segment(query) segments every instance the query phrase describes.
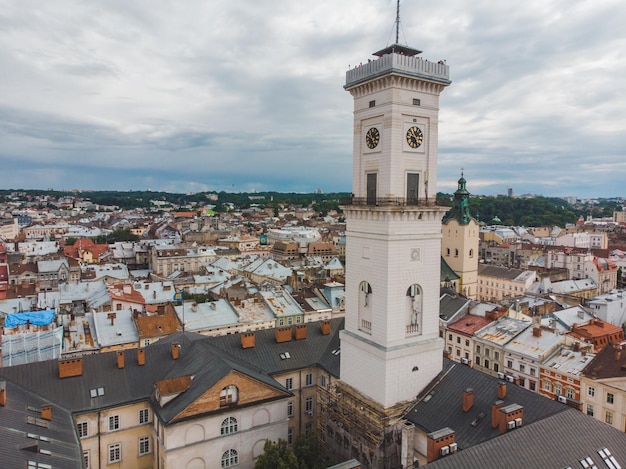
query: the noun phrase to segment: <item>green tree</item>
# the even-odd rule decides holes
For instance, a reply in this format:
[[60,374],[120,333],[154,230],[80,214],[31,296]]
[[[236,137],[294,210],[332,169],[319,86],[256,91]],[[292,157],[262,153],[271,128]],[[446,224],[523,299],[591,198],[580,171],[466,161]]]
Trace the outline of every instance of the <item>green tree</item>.
[[329,465],[319,443],[318,439],[312,434],[306,435],[306,433],[302,433],[295,439],[294,446],[294,452],[298,460],[300,469],[324,469]]
[[264,446],[264,452],[257,460],[254,467],[256,469],[299,469],[299,461],[292,449],[287,444],[285,440],[280,439],[276,442],[267,439]]

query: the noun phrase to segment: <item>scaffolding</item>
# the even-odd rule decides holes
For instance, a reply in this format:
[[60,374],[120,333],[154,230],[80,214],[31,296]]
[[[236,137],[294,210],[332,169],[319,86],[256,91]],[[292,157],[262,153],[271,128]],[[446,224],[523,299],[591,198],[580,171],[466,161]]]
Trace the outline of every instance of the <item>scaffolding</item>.
[[333,381],[325,388],[319,386],[317,399],[320,407],[319,417],[317,421],[317,433],[330,456],[339,460],[356,459],[367,469],[394,469],[402,467],[402,416],[407,406],[407,402],[385,409],[381,406],[355,389],[340,381]]

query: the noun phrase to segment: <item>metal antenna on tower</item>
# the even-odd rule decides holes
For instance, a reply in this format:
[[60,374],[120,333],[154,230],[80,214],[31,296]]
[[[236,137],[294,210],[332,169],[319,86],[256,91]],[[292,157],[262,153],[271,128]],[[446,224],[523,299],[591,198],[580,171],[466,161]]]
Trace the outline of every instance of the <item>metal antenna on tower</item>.
[[399,44],[399,34],[400,14],[400,0],[397,0],[397,4],[396,21],[396,34],[395,43],[398,44]]

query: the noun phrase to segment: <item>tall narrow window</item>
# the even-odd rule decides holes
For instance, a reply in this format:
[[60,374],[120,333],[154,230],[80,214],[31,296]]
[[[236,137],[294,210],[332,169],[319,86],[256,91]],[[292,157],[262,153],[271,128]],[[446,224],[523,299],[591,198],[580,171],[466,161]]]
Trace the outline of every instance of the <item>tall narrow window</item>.
[[358,307],[359,317],[359,329],[367,333],[371,333],[372,327],[372,314],[370,304],[371,303],[372,289],[371,285],[368,282],[364,281],[360,283],[359,290],[359,303]]
[[406,197],[408,205],[418,205],[419,174],[415,173],[407,173],[407,192]]
[[367,173],[367,189],[366,187],[367,194],[367,205],[376,205],[377,191],[377,173]]
[[413,284],[408,289],[406,293],[406,314],[407,320],[406,329],[406,333],[412,335],[421,334],[422,308],[422,293],[421,289],[417,284]]

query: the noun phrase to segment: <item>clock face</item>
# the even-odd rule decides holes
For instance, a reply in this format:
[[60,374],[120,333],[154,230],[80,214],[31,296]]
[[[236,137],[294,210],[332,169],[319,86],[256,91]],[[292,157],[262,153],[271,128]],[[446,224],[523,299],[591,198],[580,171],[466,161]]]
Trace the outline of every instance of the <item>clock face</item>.
[[406,138],[407,142],[410,147],[416,149],[422,144],[423,140],[423,134],[420,128],[413,126],[407,130]]
[[374,127],[371,127],[367,132],[365,138],[368,148],[372,149],[376,148],[378,144],[380,139],[380,135],[378,129]]

